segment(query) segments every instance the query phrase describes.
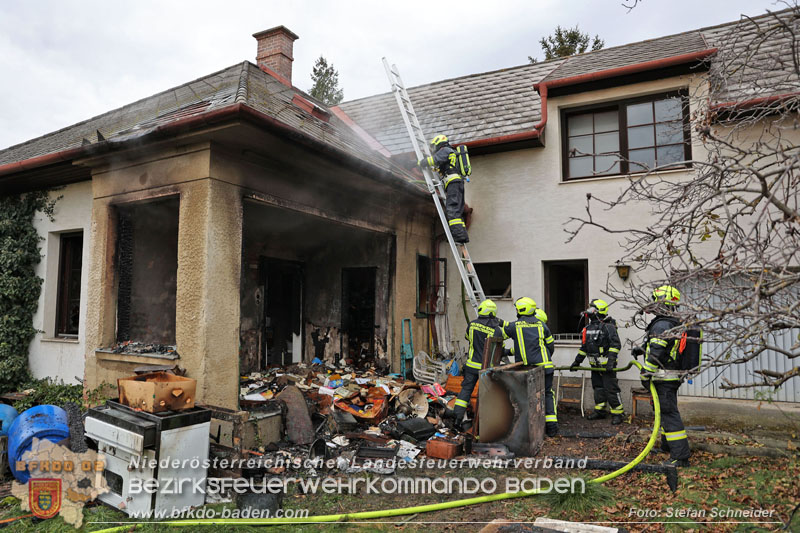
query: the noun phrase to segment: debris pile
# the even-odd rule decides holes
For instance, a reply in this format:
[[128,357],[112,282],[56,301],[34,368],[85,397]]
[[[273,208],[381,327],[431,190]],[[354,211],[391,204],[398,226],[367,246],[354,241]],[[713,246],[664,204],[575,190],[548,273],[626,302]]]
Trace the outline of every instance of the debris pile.
[[155,343],[144,343],[128,340],[116,344],[103,350],[118,354],[122,353],[129,354],[148,354],[171,355],[178,355],[175,345],[167,345]]
[[[448,415],[453,409],[462,377],[450,376],[445,387],[439,383],[421,384],[405,379],[399,374],[383,375],[374,367],[361,370],[350,367],[337,367],[316,359],[310,364],[301,363],[240,376],[240,406],[246,409],[259,409],[279,400],[285,404],[285,439],[249,452],[272,460],[273,464],[288,462],[314,476],[316,470],[300,467],[306,458],[321,460],[345,473],[364,471],[387,474],[394,472],[394,467],[375,465],[377,459],[391,459],[412,461],[421,453],[433,458],[446,459],[471,453],[473,437],[468,428],[464,434],[456,429]],[[273,467],[269,473],[283,473]]]

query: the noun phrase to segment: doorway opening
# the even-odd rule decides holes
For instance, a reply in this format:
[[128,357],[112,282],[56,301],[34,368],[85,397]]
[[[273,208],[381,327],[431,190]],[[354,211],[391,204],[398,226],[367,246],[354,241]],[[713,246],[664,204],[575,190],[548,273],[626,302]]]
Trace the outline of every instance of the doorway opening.
[[375,333],[377,326],[375,322],[376,292],[377,267],[353,267],[342,269],[342,300],[341,352],[348,359],[352,360],[354,365],[359,365],[373,358],[375,351]]
[[301,360],[302,346],[302,290],[303,270],[302,263],[263,256],[260,261],[261,284],[264,292],[264,297],[262,328],[264,367],[272,365],[287,365]]

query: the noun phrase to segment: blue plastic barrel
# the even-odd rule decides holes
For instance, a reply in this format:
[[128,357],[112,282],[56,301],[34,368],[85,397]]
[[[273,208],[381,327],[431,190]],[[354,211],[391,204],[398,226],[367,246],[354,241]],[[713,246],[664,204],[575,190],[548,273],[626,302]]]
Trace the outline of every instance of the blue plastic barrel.
[[66,412],[59,407],[51,405],[39,405],[26,410],[13,421],[8,431],[9,465],[13,475],[20,483],[27,483],[30,476],[27,470],[17,470],[16,463],[23,460],[23,455],[32,448],[34,438],[43,439],[58,443],[69,436],[68,416]]
[[7,436],[10,427],[13,421],[18,415],[18,411],[13,407],[9,405],[5,404],[0,404],[0,436]]

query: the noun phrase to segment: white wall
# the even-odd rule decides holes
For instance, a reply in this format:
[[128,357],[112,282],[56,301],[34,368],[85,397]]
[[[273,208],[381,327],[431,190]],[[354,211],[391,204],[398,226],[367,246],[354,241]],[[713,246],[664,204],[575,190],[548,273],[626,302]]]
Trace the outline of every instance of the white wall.
[[[691,105],[702,87],[702,80],[695,76],[682,76],[603,90],[548,99],[548,121],[545,133],[545,147],[472,157],[473,173],[470,183],[466,184],[466,201],[474,210],[469,234],[470,238],[469,250],[474,262],[512,261],[512,299],[498,301],[498,316],[507,320],[514,320],[513,299],[528,295],[544,308],[544,277],[542,261],[588,259],[589,298],[600,298],[609,281],[618,286],[622,283],[613,265],[624,254],[616,236],[589,227],[568,245],[564,225],[570,218],[585,215],[586,193],[612,200],[628,182],[626,177],[607,177],[564,182],[562,178],[560,109],[651,94],[689,87]],[[445,242],[441,249],[442,256],[448,257],[449,316],[455,339],[462,339],[465,326],[460,301],[460,279]],[[624,210],[615,210],[613,218],[601,216],[598,221],[625,228],[646,224],[651,208],[648,204]],[[642,331],[634,327],[624,327],[624,323],[630,321],[632,313],[612,306],[610,312],[621,326],[619,335],[623,341],[641,339]],[[560,342],[554,357],[556,365],[566,366],[575,358],[578,343]],[[677,180],[687,176],[686,170],[662,172]],[[623,347],[620,359],[624,365],[630,360],[630,348]],[[624,372],[620,377],[638,380],[638,369]],[[698,157],[699,147],[693,145],[693,157]],[[630,283],[638,274],[633,272]]]
[[[91,182],[87,181],[67,186],[50,193],[51,198],[62,197],[56,202],[53,221],[38,213],[34,224],[40,236],[44,239],[41,244],[42,258],[36,269],[36,274],[44,280],[37,310],[33,318],[33,326],[40,331],[32,341],[29,350],[29,367],[34,377],[39,378],[49,377],[65,383],[77,383],[76,377],[83,380],[85,351],[84,347],[88,274],[88,264],[90,255],[92,190]],[[83,239],[79,331],[78,340],[54,338],[55,330],[60,240],[60,234],[83,230]]]

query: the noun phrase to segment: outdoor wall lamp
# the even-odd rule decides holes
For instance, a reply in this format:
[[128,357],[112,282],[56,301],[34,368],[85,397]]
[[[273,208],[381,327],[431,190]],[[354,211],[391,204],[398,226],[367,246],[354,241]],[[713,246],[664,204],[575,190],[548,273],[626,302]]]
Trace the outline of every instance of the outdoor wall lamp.
[[618,263],[615,265],[618,276],[624,281],[627,280],[630,274],[630,266],[622,263]]

